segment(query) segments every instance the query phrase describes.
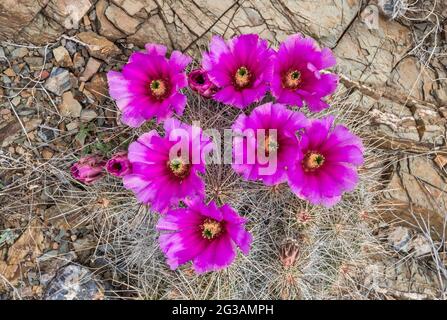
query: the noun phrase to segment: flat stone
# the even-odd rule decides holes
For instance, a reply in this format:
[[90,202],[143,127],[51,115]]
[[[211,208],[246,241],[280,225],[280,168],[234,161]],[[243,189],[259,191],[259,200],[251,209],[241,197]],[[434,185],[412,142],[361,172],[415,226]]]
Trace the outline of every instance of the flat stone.
[[47,143],[54,139],[56,136],[55,130],[50,129],[48,128],[42,127],[37,133],[38,137],[42,139],[43,141]]
[[72,121],[74,122],[71,122],[66,125],[66,129],[69,131],[75,130],[79,128],[79,123],[76,121]]
[[98,32],[103,36],[107,38],[112,40],[116,40],[122,38],[123,38],[127,35],[118,29],[109,21],[105,15],[105,11],[108,6],[108,2],[105,0],[99,0],[96,5],[96,12],[99,24],[99,28]]
[[64,46],[66,48],[70,55],[72,55],[76,53],[77,51],[77,44],[73,41],[67,40]]
[[35,71],[34,76],[36,78],[41,79],[39,80],[44,80],[48,78],[50,74],[47,70],[41,70],[43,71],[38,70],[40,71]]
[[21,97],[19,96],[14,97],[11,101],[11,102],[14,106],[18,106],[19,105],[21,101]]
[[158,43],[163,43],[168,46],[170,45],[166,41],[166,39],[169,39],[169,34],[162,20],[157,14],[148,18],[140,27],[136,33],[132,35],[127,38],[129,42],[134,43],[138,46],[142,48],[148,41],[148,39],[151,39],[151,42]]
[[3,73],[8,76],[11,77],[15,77],[16,75],[16,74],[12,68],[7,68],[9,69],[6,69]]
[[[44,46],[50,42],[54,41],[65,31],[64,27],[51,18],[43,12],[38,13],[30,23],[21,29],[19,37],[24,39],[26,41],[35,44]],[[42,32],[43,29],[46,32]]]
[[80,116],[80,120],[83,122],[89,122],[97,118],[98,114],[94,110],[86,109],[87,110],[82,110]]
[[[0,139],[1,147],[3,148],[7,147],[16,140],[22,137],[24,134],[19,122],[15,121],[8,124],[0,129]],[[34,118],[24,123],[25,128],[28,134],[37,129],[43,120],[38,118]]]
[[27,48],[23,47],[18,47],[11,52],[11,57],[14,59],[21,58],[26,57],[29,51]]
[[29,66],[31,71],[37,71],[42,69],[44,63],[44,59],[41,57],[25,57],[24,60],[28,65]]
[[85,66],[85,60],[84,58],[80,52],[76,52],[73,57],[73,66],[75,69],[79,69]]
[[51,0],[48,4],[44,9],[46,16],[50,17],[60,25],[69,30],[72,29],[79,29],[81,20],[91,7],[93,3],[89,0],[56,0],[58,1]]
[[127,34],[133,34],[137,31],[137,27],[142,23],[137,19],[130,17],[125,11],[118,7],[114,5],[109,5],[105,11],[106,17],[118,28],[123,32]]
[[8,76],[4,75],[3,77],[2,75],[2,80],[4,84],[10,84],[12,82],[10,78]]
[[59,110],[62,116],[69,117],[80,117],[82,108],[81,104],[75,99],[74,100],[73,94],[70,91],[66,92],[62,95],[62,101],[60,105],[59,106]]
[[106,73],[98,73],[100,74],[95,74],[90,82],[86,83],[85,87],[95,98],[99,103],[103,103],[108,96],[108,89],[107,78],[105,74]]
[[84,81],[84,82],[88,81],[91,77],[97,73],[101,65],[101,62],[98,60],[94,58],[90,57],[85,68],[85,69],[80,78],[80,81]]
[[423,235],[419,234],[414,238],[412,239],[410,245],[413,251],[412,251],[414,256],[417,257],[422,257],[427,255],[431,253],[432,251],[432,247],[429,242]]
[[93,32],[82,32],[77,35],[78,38],[87,45],[87,49],[90,55],[96,58],[103,60],[107,60],[121,53],[120,49],[114,44],[108,40],[104,37],[97,34]]
[[388,243],[392,246],[395,251],[400,252],[408,252],[410,248],[409,247],[409,243],[411,239],[411,236],[410,229],[401,226],[397,226],[389,233],[388,238]]
[[148,1],[144,0],[112,0],[115,4],[119,6],[126,11],[129,15],[133,16],[146,6]]
[[17,38],[18,33],[22,28],[30,23],[35,17],[38,12],[46,5],[48,1],[25,0],[21,0],[20,3],[15,0],[2,0],[0,3],[0,37],[2,40],[6,39]]
[[55,276],[48,285],[45,291],[44,299],[49,300],[104,300],[104,289],[102,284],[93,274],[89,269],[78,265],[71,264],[59,270]]
[[51,70],[50,76],[45,83],[45,88],[51,92],[59,96],[61,96],[63,92],[68,91],[71,87],[70,75],[67,69],[59,68],[56,67]]
[[54,153],[51,149],[47,148],[44,148],[41,152],[42,157],[46,160],[50,160],[53,157]]
[[53,54],[57,64],[62,67],[69,67],[73,66],[73,62],[72,61],[69,53],[67,49],[63,46],[59,46],[53,50]]

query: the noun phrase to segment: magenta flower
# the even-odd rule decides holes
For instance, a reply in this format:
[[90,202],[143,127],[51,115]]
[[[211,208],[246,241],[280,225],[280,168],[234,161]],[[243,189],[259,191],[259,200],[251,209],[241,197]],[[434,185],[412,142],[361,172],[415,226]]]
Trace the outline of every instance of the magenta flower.
[[154,130],[144,134],[129,146],[128,153],[128,158],[132,165],[132,173],[124,176],[123,181],[124,187],[133,191],[140,202],[151,205],[152,209],[164,213],[170,206],[178,204],[182,200],[200,198],[204,196],[205,185],[198,173],[205,173],[204,155],[212,145],[207,138],[203,136],[200,128],[188,126],[175,119],[170,119],[165,122],[164,127],[166,133],[163,138]]
[[330,207],[339,201],[343,192],[352,191],[355,187],[358,181],[357,167],[363,164],[363,146],[360,138],[353,134],[345,127],[341,125],[333,126],[334,117],[330,116],[319,120],[313,120],[310,126],[301,137],[300,142],[301,153],[296,163],[289,172],[288,178],[291,189],[300,197],[308,200],[314,204],[322,204],[325,206]]
[[197,92],[204,97],[208,98],[212,97],[217,90],[217,88],[210,80],[208,76],[207,72],[202,69],[197,69],[190,72],[188,76],[188,82],[191,89]]
[[132,54],[128,62],[123,68],[122,72],[110,71],[107,73],[110,94],[116,101],[118,107],[122,112],[122,122],[132,127],[139,127],[146,121],[154,117],[160,122],[172,116],[174,112],[181,116],[186,104],[186,97],[179,91],[187,85],[187,79],[184,70],[191,60],[191,58],[177,51],[173,51],[169,60],[165,57],[167,48],[161,45],[151,44],[146,44],[146,52],[137,52]]
[[248,255],[253,237],[245,229],[246,219],[238,215],[228,204],[218,208],[213,201],[206,205],[199,201],[196,201],[187,208],[182,208],[170,211],[160,219],[157,225],[157,229],[163,232],[158,239],[162,250],[167,258],[167,262],[172,269],[176,269],[180,265],[192,260],[194,270],[198,273],[220,270],[230,265],[234,260],[236,256],[236,251],[235,247],[238,246],[244,254]]
[[130,173],[131,171],[131,164],[129,160],[128,159],[127,152],[118,152],[109,159],[106,164],[106,169],[108,173],[114,176],[118,177],[122,177]]
[[335,58],[330,49],[326,48],[319,50],[314,40],[310,38],[303,38],[300,34],[296,34],[289,37],[281,44],[274,60],[274,70],[273,79],[271,83],[271,91],[273,96],[277,98],[277,102],[303,107],[303,100],[307,105],[310,111],[317,112],[329,107],[323,98],[335,91],[338,83],[338,78],[335,74],[329,73],[321,73],[321,70],[334,66],[336,62]]
[[90,155],[88,156],[82,157],[79,161],[72,165],[70,169],[71,174],[73,178],[87,185],[92,184],[99,179],[104,175],[103,169],[106,162],[100,157],[96,155]]
[[242,114],[238,117],[232,127],[236,136],[234,139],[233,153],[234,157],[233,169],[247,180],[256,180],[261,179],[265,184],[270,185],[278,184],[287,180],[287,170],[294,165],[299,152],[299,145],[297,137],[297,132],[308,126],[308,120],[302,113],[289,110],[282,104],[277,104],[267,103],[255,108],[249,116]]
[[220,90],[214,95],[214,99],[226,104],[230,104],[242,109],[254,102],[261,100],[268,89],[268,85],[272,78],[272,74],[273,70],[272,65],[274,55],[274,51],[268,47],[267,41],[261,39],[255,34],[239,35],[225,42],[220,36],[214,36],[210,43],[210,53],[203,53],[202,65],[211,80]]

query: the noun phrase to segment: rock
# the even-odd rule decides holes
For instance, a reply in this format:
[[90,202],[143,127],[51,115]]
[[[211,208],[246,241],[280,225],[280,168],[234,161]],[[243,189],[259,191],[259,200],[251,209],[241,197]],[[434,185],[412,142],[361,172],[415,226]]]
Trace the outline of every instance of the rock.
[[67,49],[63,46],[59,46],[53,50],[53,54],[57,64],[62,67],[69,67],[73,66],[73,62],[72,61],[69,53]]
[[169,47],[169,43],[164,40],[169,39],[169,35],[167,30],[162,20],[157,14],[148,18],[140,27],[136,33],[132,35],[127,38],[129,42],[134,43],[138,46],[142,48],[148,41],[148,39],[151,39],[151,42],[159,43],[163,43]]
[[447,164],[447,157],[440,154],[438,154],[434,159],[434,161],[438,166],[441,169],[445,169],[445,168]]
[[430,243],[423,235],[419,234],[416,237],[411,240],[410,244],[410,248],[411,248],[413,253],[416,258],[426,256],[432,252],[432,247]]
[[25,57],[24,60],[28,65],[30,67],[31,71],[38,71],[42,70],[44,61],[45,60],[41,57]]
[[112,40],[116,40],[122,38],[124,38],[126,35],[115,27],[107,18],[105,15],[105,11],[108,5],[107,1],[105,0],[99,0],[96,5],[96,11],[98,19],[99,25],[99,33],[107,38]]
[[100,73],[95,75],[94,75],[91,81],[87,83],[86,83],[85,87],[96,99],[99,103],[103,103],[104,101],[108,96],[108,89],[107,78],[105,74],[106,73]]
[[386,258],[382,256],[380,259],[376,259],[369,261],[364,271],[364,287],[371,293],[378,294],[388,299],[433,299],[438,298],[442,293],[439,291],[440,285],[437,272],[429,268],[419,265],[416,259],[403,259],[390,257]]
[[79,123],[75,121],[74,121],[72,122],[71,122],[66,125],[66,129],[69,131],[75,130],[79,128]]
[[3,76],[2,79],[3,83],[6,84],[10,84],[12,82],[10,78],[6,76]]
[[88,110],[83,110],[81,111],[80,120],[83,122],[89,122],[97,118],[98,114],[93,110],[87,109]]
[[13,59],[22,58],[28,55],[28,49],[24,47],[19,47],[15,49],[11,52],[11,58]]
[[51,70],[50,76],[45,83],[45,88],[51,92],[59,96],[63,93],[71,88],[71,84],[70,77],[68,70],[62,68],[58,68],[56,67]]
[[85,68],[85,69],[80,78],[80,81],[86,82],[87,81],[95,74],[97,73],[101,65],[101,62],[94,58],[90,57]]
[[[1,147],[4,148],[8,146],[16,140],[20,138],[24,134],[22,129],[20,125],[21,124],[16,121],[11,122],[13,123],[9,123],[0,129],[0,139]],[[37,129],[43,120],[38,118],[34,118],[24,123],[25,129],[28,134]]]
[[73,243],[73,248],[76,253],[81,261],[86,261],[90,258],[92,250],[94,250],[95,249],[97,244],[95,240],[92,236],[86,236],[86,237],[75,239]]
[[43,254],[37,258],[37,262],[39,266],[39,270],[41,274],[40,277],[40,285],[47,286],[50,281],[54,278],[58,270],[63,267],[69,264],[77,258],[76,254],[73,252],[62,254],[57,250],[52,250]]
[[382,14],[384,14],[387,18],[391,19],[395,19],[405,14],[407,7],[403,1],[391,0],[377,0],[379,8]]
[[123,9],[131,16],[135,15],[137,13],[146,6],[148,2],[152,2],[153,4],[153,1],[149,0],[150,1],[144,0],[112,0],[115,4],[119,6]]
[[19,96],[14,97],[11,101],[11,102],[14,106],[18,106],[19,105],[21,101],[21,97]]
[[104,289],[102,283],[94,277],[93,273],[88,269],[84,267],[72,264],[64,267],[58,271],[54,279],[51,280],[46,289],[44,295],[44,299],[51,300],[104,300]]
[[47,70],[40,71],[39,69],[39,71],[35,71],[34,76],[36,78],[40,80],[44,80],[48,78],[50,74]]
[[396,252],[408,252],[410,248],[409,247],[409,243],[411,239],[412,236],[409,229],[401,226],[398,226],[395,228],[389,233],[388,238],[388,242]]
[[90,0],[51,0],[48,4],[44,9],[44,13],[53,20],[66,29],[79,29],[79,23],[83,17],[88,11],[91,8],[92,4]]
[[44,236],[41,223],[37,219],[33,219],[27,228],[8,250],[7,256],[7,260],[0,260],[0,272],[4,278],[5,278],[14,285],[20,278],[25,276],[27,270],[34,265],[36,258],[41,254],[44,247]]
[[2,72],[9,77],[15,77],[16,75],[16,74],[12,68],[9,68],[4,71]]
[[56,134],[54,130],[48,128],[42,127],[41,126],[37,133],[38,137],[42,139],[42,141],[43,141],[47,143],[54,139],[56,136]]
[[52,159],[52,158],[54,154],[54,153],[51,149],[47,148],[43,148],[45,149],[42,149],[41,153],[42,157],[46,160],[48,160]]
[[32,108],[21,108],[20,111],[17,112],[19,116],[28,116],[33,115],[37,113],[36,109]]
[[77,35],[78,38],[87,45],[87,49],[90,55],[96,58],[107,61],[109,59],[121,53],[120,49],[110,41],[103,37],[93,32],[82,32]]
[[[405,26],[395,21],[389,21],[379,15],[377,23],[379,27],[375,28],[368,25],[359,19],[356,19],[344,35],[339,41],[334,51],[338,58],[338,68],[343,74],[356,81],[362,81],[369,85],[373,85],[379,88],[383,87],[388,80],[390,74],[396,66],[397,62],[404,58],[411,49],[413,42],[411,36],[411,31]],[[373,50],[370,48],[380,48],[380,50]]]
[[73,94],[70,91],[66,92],[62,95],[62,101],[58,108],[62,116],[67,117],[80,117],[82,108],[81,104],[75,99],[74,100]]
[[[18,36],[22,40],[39,45],[45,45],[49,42],[55,41],[64,31],[64,28],[57,22],[52,19],[42,11],[36,15],[34,19],[27,25],[22,28]],[[42,32],[43,29],[46,32]],[[54,1],[59,1],[57,0],[51,0]]]
[[141,22],[137,19],[130,17],[125,11],[114,5],[109,5],[105,11],[105,14],[108,19],[123,32],[129,35],[134,34],[137,30],[137,28]]
[[394,222],[397,215],[402,219],[416,225],[428,225],[433,233],[432,236],[437,239],[438,235],[447,232],[447,229],[444,223],[445,219],[445,208],[447,208],[447,194],[443,191],[447,189],[447,184],[445,176],[439,174],[435,164],[431,160],[424,157],[409,157],[411,158],[399,161],[390,179],[385,195],[389,202],[385,202],[383,205],[390,208],[389,213],[384,213],[383,218]]
[[67,50],[69,52],[70,56],[74,55],[77,51],[77,44],[73,41],[67,40],[64,46]]
[[35,17],[38,12],[46,5],[47,1],[25,0],[20,1],[20,5],[16,0],[2,0],[0,3],[0,39],[12,39],[17,36],[17,35],[22,28],[30,23]]
[[76,52],[73,57],[73,66],[75,69],[79,69],[83,68],[85,64],[85,60],[81,53],[80,52]]

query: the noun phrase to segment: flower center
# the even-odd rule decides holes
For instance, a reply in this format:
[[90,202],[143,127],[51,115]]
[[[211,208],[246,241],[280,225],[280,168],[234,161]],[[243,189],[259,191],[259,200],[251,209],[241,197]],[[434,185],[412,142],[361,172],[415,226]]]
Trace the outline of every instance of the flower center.
[[248,87],[251,83],[251,74],[247,68],[243,66],[238,69],[237,70],[234,76],[234,80],[237,87],[241,89],[244,88]]
[[267,134],[264,139],[264,147],[266,156],[269,156],[270,153],[278,150],[279,146],[278,142],[274,139],[270,138],[270,135]]
[[156,79],[158,80],[152,80],[150,84],[150,90],[152,94],[156,99],[160,99],[164,97],[166,95],[167,91],[167,87],[165,81],[160,79]]
[[283,76],[282,83],[284,88],[293,89],[297,89],[300,84],[302,80],[301,77],[301,73],[297,70],[290,70]]
[[215,220],[209,219],[205,219],[202,225],[201,226],[202,232],[202,236],[205,238],[210,240],[215,238],[220,234],[222,230],[221,223]]
[[174,175],[175,176],[182,179],[188,176],[189,174],[190,165],[186,163],[185,162],[182,158],[176,158],[168,162],[168,167]]
[[305,171],[313,171],[319,168],[324,164],[325,160],[324,156],[316,152],[308,152],[304,158],[302,162],[302,165]]
[[201,74],[200,74],[196,76],[195,79],[196,83],[201,84],[199,85],[203,85],[205,83],[205,79],[203,75]]
[[117,162],[115,162],[112,167],[113,167],[114,170],[120,171],[122,170],[122,166],[121,163]]

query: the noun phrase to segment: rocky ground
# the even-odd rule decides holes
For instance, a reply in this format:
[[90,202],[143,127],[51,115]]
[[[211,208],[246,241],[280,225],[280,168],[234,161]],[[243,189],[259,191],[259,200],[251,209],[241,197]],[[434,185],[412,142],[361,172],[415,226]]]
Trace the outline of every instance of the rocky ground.
[[217,1],[195,0],[3,0],[0,6],[0,298],[78,298],[99,299],[130,295],[131,290],[116,279],[101,257],[102,244],[97,239],[98,230],[91,212],[86,212],[80,202],[107,209],[107,199],[85,196],[84,190],[67,192],[64,186],[69,179],[68,168],[82,153],[97,152],[107,154],[133,140],[133,133],[120,123],[113,101],[109,98],[105,74],[109,69],[119,69],[133,51],[143,47],[146,42],[157,42],[187,53],[198,61],[211,36],[216,33],[227,37],[242,33],[257,33],[275,45],[288,35],[298,32],[314,37],[324,46],[330,47],[338,58],[337,71],[341,78],[341,88],[349,93],[347,98],[367,120],[366,131],[387,160],[381,178],[382,189],[371,222],[374,233],[388,253],[373,257],[361,285],[377,297],[392,299],[416,299],[445,298],[447,256],[445,244],[447,204],[447,149],[446,144],[447,100],[447,0],[417,1],[407,8],[405,0],[321,0],[285,1],[225,0]]

